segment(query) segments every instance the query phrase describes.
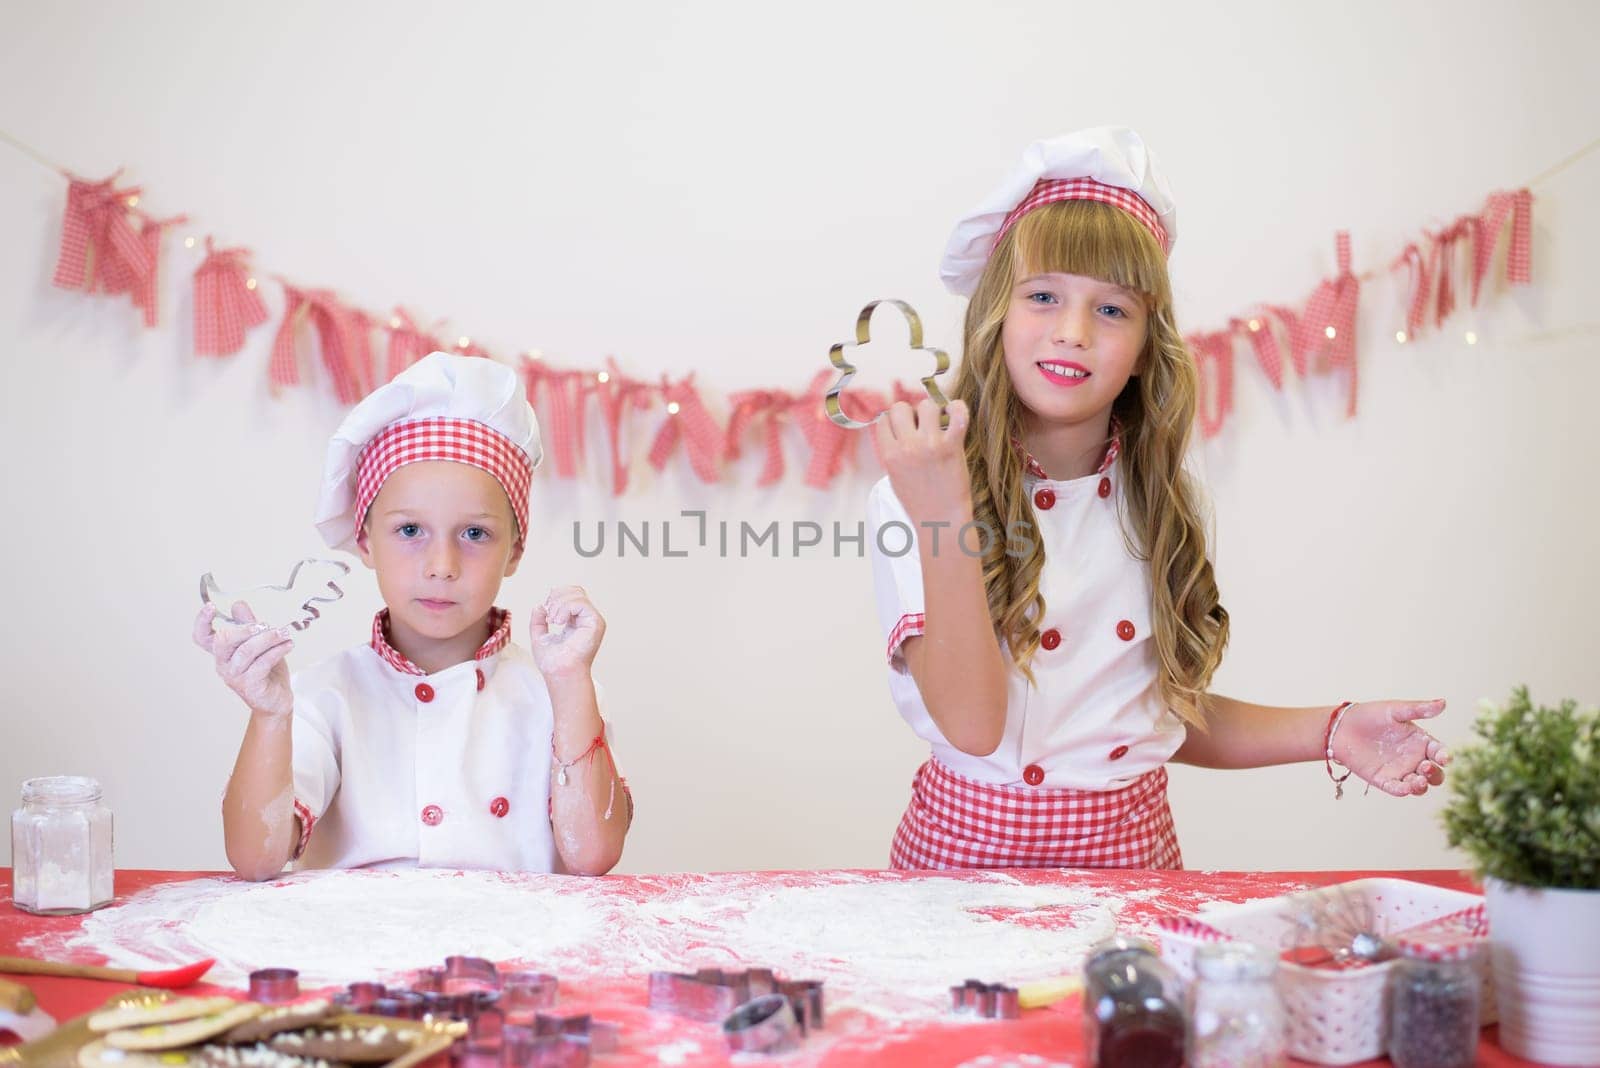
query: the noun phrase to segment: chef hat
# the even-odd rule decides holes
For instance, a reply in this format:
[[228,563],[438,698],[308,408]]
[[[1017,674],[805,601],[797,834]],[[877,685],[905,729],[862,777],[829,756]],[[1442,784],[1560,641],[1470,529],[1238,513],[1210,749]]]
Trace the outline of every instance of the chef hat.
[[354,552],[356,533],[385,479],[402,465],[426,461],[451,461],[479,467],[494,477],[507,493],[520,536],[526,534],[530,478],[542,455],[538,423],[515,370],[489,359],[435,351],[371,393],[350,411],[330,441],[314,523],[329,547]]
[[980,205],[958,222],[947,243],[939,273],[950,292],[971,296],[994,248],[1016,220],[1037,207],[1063,200],[1093,200],[1111,204],[1130,213],[1153,234],[1169,256],[1176,234],[1176,211],[1168,183],[1140,135],[1126,127],[1097,127],[1035,142],[1027,147],[1018,166]]

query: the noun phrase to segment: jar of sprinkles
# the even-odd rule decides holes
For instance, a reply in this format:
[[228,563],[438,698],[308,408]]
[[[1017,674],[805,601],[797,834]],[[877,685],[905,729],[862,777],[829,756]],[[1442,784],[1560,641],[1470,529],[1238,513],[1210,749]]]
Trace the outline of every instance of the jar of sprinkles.
[[1482,942],[1475,939],[1446,943],[1401,940],[1396,946],[1402,957],[1394,962],[1389,981],[1389,1055],[1396,1068],[1469,1068],[1476,1063],[1479,1040]]
[[1278,953],[1247,942],[1223,942],[1200,947],[1195,956],[1196,977],[1189,988],[1189,1068],[1278,1068],[1286,1063],[1287,1016],[1276,984]]

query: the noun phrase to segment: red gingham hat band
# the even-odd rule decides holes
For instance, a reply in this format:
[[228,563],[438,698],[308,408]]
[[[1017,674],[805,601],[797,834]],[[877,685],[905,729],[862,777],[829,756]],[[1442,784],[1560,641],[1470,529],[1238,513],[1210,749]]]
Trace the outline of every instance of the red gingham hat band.
[[365,446],[358,460],[355,523],[358,531],[364,523],[367,510],[388,477],[400,467],[417,462],[444,461],[463,463],[482,469],[494,477],[507,494],[518,529],[518,540],[525,536],[528,520],[528,502],[532,467],[525,453],[504,435],[483,423],[455,417],[436,417],[389,425]]
[[1169,238],[1156,213],[1147,202],[1132,190],[1099,182],[1086,176],[1067,179],[1040,179],[1026,198],[1013,209],[1004,221],[995,239],[996,246],[1018,220],[1031,211],[1051,203],[1072,200],[1088,200],[1102,202],[1119,208],[1131,215],[1153,235],[1164,252],[1170,254],[1171,246]]

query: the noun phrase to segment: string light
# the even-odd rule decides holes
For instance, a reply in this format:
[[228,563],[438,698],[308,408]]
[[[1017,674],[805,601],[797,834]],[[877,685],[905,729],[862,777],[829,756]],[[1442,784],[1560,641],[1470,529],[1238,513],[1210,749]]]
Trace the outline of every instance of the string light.
[[1465,340],[1468,345],[1475,345],[1478,339],[1477,334],[1471,330],[1465,332]]
[[1330,325],[1325,328],[1325,336],[1331,340],[1336,338],[1337,332],[1334,326]]
[[609,382],[610,378],[609,372],[601,371],[596,375],[597,381],[601,384],[605,384]]
[[196,239],[193,236],[185,237],[184,244],[185,248],[191,249],[195,247],[196,243]]
[[1255,318],[1249,319],[1248,326],[1249,330],[1253,332],[1258,332],[1262,329],[1262,324],[1260,320]]
[[526,354],[527,358],[536,361],[542,360],[542,351],[537,349],[529,349]]
[[402,322],[398,315],[390,318],[389,324],[390,328],[394,330],[400,329]]
[[257,280],[252,277],[247,279],[246,284],[246,289],[254,291],[257,287]]
[[140,199],[138,195],[131,195],[126,198],[126,207],[133,208],[137,207]]
[[666,407],[667,411],[670,415],[674,415],[678,414],[680,410],[680,406],[678,402],[674,401],[668,403]]
[[466,336],[462,336],[458,338],[457,347],[463,349],[470,347],[471,341],[470,337]]
[[1405,330],[1397,330],[1395,336],[1396,343],[1404,344],[1408,341],[1408,336]]

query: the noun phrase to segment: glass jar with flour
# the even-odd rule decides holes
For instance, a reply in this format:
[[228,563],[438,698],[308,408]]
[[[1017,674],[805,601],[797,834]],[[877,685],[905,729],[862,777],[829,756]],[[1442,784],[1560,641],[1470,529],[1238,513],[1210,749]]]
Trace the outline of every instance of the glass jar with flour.
[[23,911],[45,915],[77,914],[98,908],[112,901],[114,876],[112,811],[102,802],[101,786],[93,779],[74,776],[55,776],[29,779],[22,786],[21,806],[12,815],[13,905]]

